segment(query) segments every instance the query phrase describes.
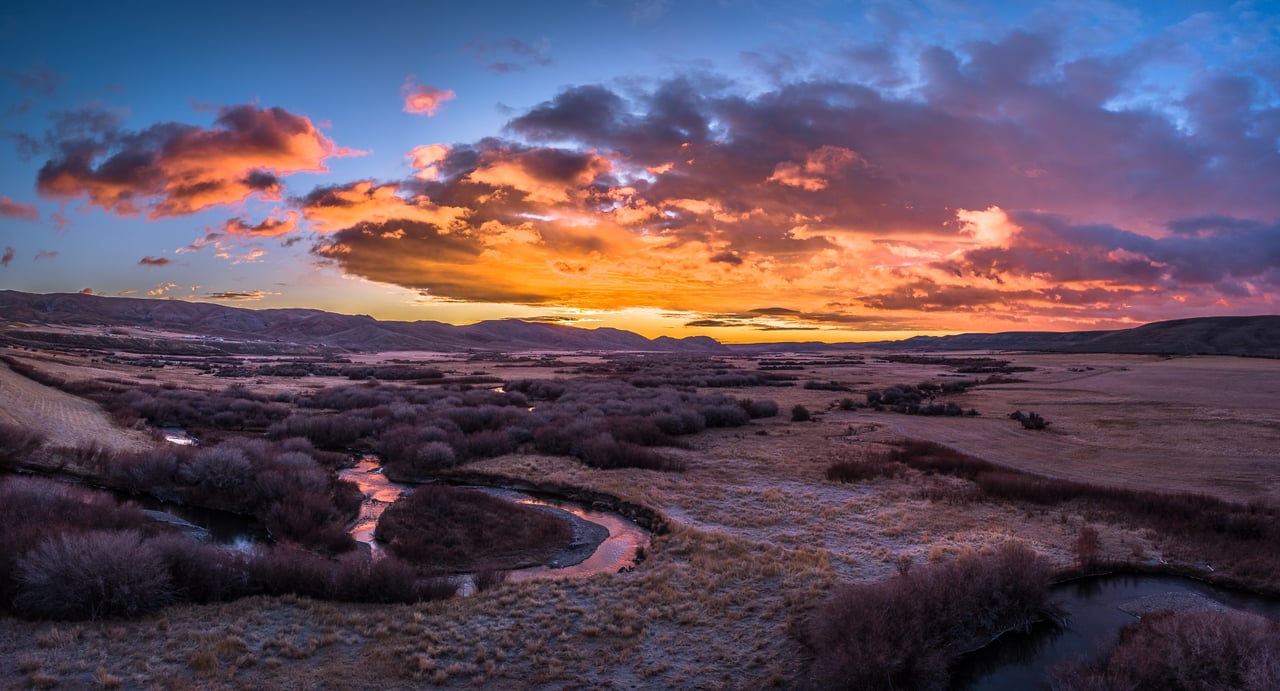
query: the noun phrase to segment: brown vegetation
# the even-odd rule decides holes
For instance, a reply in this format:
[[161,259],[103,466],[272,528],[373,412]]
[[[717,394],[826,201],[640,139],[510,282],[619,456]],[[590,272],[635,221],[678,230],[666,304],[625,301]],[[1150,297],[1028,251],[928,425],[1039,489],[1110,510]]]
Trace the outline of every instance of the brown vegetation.
[[1024,628],[1044,615],[1050,565],[1024,546],[1012,542],[989,554],[968,554],[946,564],[900,569],[898,575],[884,582],[844,586],[812,612],[801,637],[813,652],[812,681],[818,688],[880,689],[906,688],[925,689],[946,689],[950,660],[962,652],[981,646],[1007,629]]
[[542,562],[571,539],[572,533],[566,522],[544,510],[514,504],[478,491],[439,485],[429,485],[418,488],[386,509],[374,534],[397,556],[435,572],[467,572],[481,569],[498,570]]
[[1230,689],[1242,691],[1270,691],[1280,679],[1280,622],[1238,611],[1191,610],[1180,612],[1159,611],[1148,615],[1122,630],[1115,644],[1096,660],[1066,665],[1053,673],[1053,688],[1065,691],[1104,691],[1108,689]]

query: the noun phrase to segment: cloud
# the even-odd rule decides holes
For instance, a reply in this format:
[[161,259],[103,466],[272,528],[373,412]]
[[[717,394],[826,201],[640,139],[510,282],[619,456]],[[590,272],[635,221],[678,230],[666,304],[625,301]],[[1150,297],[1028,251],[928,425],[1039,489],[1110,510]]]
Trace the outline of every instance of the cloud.
[[[782,70],[772,88],[748,88],[704,72],[617,89],[597,84],[570,86],[510,120],[500,137],[412,150],[413,179],[387,182],[362,181],[320,188],[293,203],[324,234],[312,251],[348,274],[428,292],[438,298],[604,309],[639,306],[704,315],[710,323],[778,328],[956,328],[955,312],[970,329],[1034,322],[1042,328],[1210,310],[1225,298],[1237,309],[1269,309],[1277,292],[1280,199],[1271,188],[1280,175],[1279,126],[1264,89],[1209,75],[1192,80],[1174,110],[1127,99],[1152,97],[1142,77],[1155,58],[1141,54],[1092,54],[1052,31],[1017,30],[965,45],[924,45],[911,57],[890,42],[857,45],[845,58],[885,79],[795,78],[800,69]],[[886,19],[886,26],[910,23],[905,16]]]
[[268,237],[278,237],[290,234],[296,230],[299,214],[291,211],[285,214],[285,218],[268,217],[256,225],[249,225],[246,221],[239,217],[228,219],[221,228],[221,233],[228,236],[243,238],[253,237],[257,238]]
[[14,83],[21,88],[25,90],[37,92],[44,95],[52,95],[63,79],[62,75],[47,65],[43,64],[38,64],[21,70],[16,70],[5,68],[0,70],[0,76]]
[[80,294],[90,295],[94,295],[94,290],[92,288],[86,287],[86,288],[81,289]]
[[414,75],[409,75],[402,86],[401,95],[404,101],[404,112],[429,116],[434,116],[437,110],[443,103],[454,99],[456,95],[454,91],[426,85],[413,84]]
[[39,250],[34,257],[34,260],[39,261],[39,260],[50,259],[56,258],[60,253],[56,251]]
[[0,216],[31,221],[39,221],[39,212],[34,204],[14,202],[9,196],[0,196]]
[[[297,172],[326,172],[325,160],[334,156],[357,155],[356,151],[338,147],[307,118],[276,108],[260,109],[251,105],[222,108],[212,129],[177,123],[159,123],[139,132],[119,131],[115,122],[98,111],[64,115],[57,128],[63,136],[57,143],[59,153],[40,168],[36,186],[42,197],[64,200],[86,197],[89,203],[122,216],[146,212],[153,218],[190,214],[210,207],[235,203],[253,196],[280,200],[283,190],[281,177]],[[86,136],[69,136],[78,131]]]
[[173,262],[170,259],[162,257],[154,257],[149,255],[143,257],[138,263],[139,266],[155,267],[165,266]]
[[447,157],[449,150],[447,146],[440,144],[430,144],[416,147],[409,152],[406,157],[410,159],[410,165],[418,171],[414,173],[414,177],[420,180],[437,180],[439,173],[438,165]]
[[207,293],[204,297],[208,299],[220,301],[256,301],[273,294],[272,292],[259,290],[254,290],[250,291],[231,291]]
[[438,205],[425,194],[414,194],[397,183],[378,184],[370,179],[344,185],[317,188],[296,202],[313,231],[330,232],[368,223],[381,224],[393,219],[429,224],[446,230],[467,213],[465,209]]
[[14,248],[10,246],[6,246],[2,256],[0,256],[0,266],[7,268],[15,257],[15,252]]
[[484,42],[475,41],[467,44],[466,49],[472,54],[473,58],[487,70],[502,73],[525,71],[529,66],[551,66],[553,62],[549,55],[551,46],[549,38],[543,37],[533,44],[513,38],[500,41]]

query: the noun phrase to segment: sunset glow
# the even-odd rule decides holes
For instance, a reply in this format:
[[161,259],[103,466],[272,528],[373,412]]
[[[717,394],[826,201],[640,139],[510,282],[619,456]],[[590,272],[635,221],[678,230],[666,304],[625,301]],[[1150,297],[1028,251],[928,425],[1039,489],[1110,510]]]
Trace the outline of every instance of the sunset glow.
[[310,307],[390,319],[464,322],[507,317],[628,329],[650,336],[710,335],[723,341],[866,340],[969,331],[1106,329],[1169,318],[1278,312],[1280,268],[1280,9],[1268,2],[973,4],[961,11],[953,3],[674,3],[650,1],[537,4],[476,3],[444,10],[413,2],[369,17],[354,6],[226,10],[198,18],[168,4],[66,11],[51,4],[19,2],[0,11],[0,249],[0,289],[220,301],[253,307]]

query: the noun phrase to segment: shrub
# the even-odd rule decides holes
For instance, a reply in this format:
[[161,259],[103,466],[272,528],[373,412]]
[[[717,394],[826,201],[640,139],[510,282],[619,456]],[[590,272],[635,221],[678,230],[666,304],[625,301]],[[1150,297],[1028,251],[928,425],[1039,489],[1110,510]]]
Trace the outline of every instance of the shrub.
[[741,406],[731,403],[705,405],[697,410],[705,421],[707,427],[735,427],[748,424],[750,419],[749,415]]
[[1272,690],[1280,676],[1280,622],[1238,611],[1224,612],[1205,610],[1180,612],[1156,612],[1123,629],[1114,647],[1096,661],[1064,665],[1052,672],[1053,688],[1065,691],[1102,691],[1106,689],[1236,689],[1248,691]]
[[38,447],[43,443],[43,438],[38,434],[16,425],[0,422],[0,463],[8,463],[17,459]]
[[1051,424],[1034,411],[1024,415],[1021,411],[1016,411],[1009,415],[1010,418],[1020,422],[1024,429],[1035,430],[1044,430]]
[[1025,626],[1042,615],[1051,566],[1024,545],[1009,543],[988,554],[967,554],[950,563],[905,569],[887,581],[844,586],[813,611],[804,631],[804,641],[815,654],[810,676],[815,687],[862,689],[891,688],[946,688],[951,658],[1005,630]]
[[425,485],[398,500],[383,513],[375,532],[377,539],[387,544],[393,554],[412,563],[444,571],[471,570],[481,564],[504,565],[512,561],[540,561],[573,536],[567,523],[545,511],[536,508],[514,504],[478,491],[439,485]]
[[847,482],[857,482],[882,477],[895,477],[901,474],[901,465],[890,460],[882,455],[861,461],[838,461],[830,465],[826,471],[826,479],[830,481]]
[[133,617],[167,605],[173,600],[172,586],[164,563],[155,549],[136,531],[95,531],[77,534],[65,534],[48,538],[22,557],[18,564],[18,593],[14,600],[14,607],[23,614],[39,618],[62,619],[95,619],[107,617]]
[[791,415],[791,422],[803,422],[810,421],[812,418],[811,414],[805,406],[798,404],[792,408]]
[[214,545],[198,542],[184,535],[167,535],[152,539],[149,544],[164,564],[172,584],[175,600],[182,602],[206,603],[232,600],[249,594],[249,583],[242,555]]
[[773,417],[777,415],[779,411],[778,405],[775,401],[766,399],[744,399],[739,402],[750,418],[753,419]]

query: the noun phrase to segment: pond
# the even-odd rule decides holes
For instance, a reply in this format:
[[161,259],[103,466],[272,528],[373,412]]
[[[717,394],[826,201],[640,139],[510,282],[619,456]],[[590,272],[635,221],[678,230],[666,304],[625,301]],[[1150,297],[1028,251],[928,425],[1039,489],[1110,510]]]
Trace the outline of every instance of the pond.
[[1122,627],[1137,621],[1141,613],[1157,609],[1189,606],[1239,609],[1280,619],[1280,600],[1222,588],[1191,579],[1174,576],[1123,574],[1078,579],[1053,587],[1050,599],[1060,607],[1066,617],[1062,624],[1047,622],[1034,627],[1028,632],[1007,634],[991,645],[962,659],[953,677],[954,687],[971,691],[1005,691],[1047,688],[1047,678],[1053,667],[1061,663],[1090,658],[1112,642]]

